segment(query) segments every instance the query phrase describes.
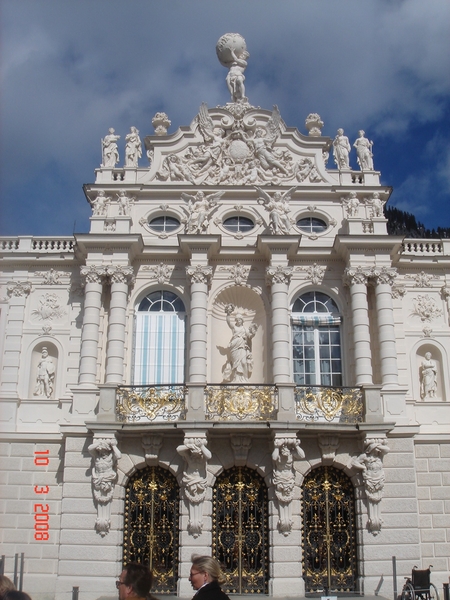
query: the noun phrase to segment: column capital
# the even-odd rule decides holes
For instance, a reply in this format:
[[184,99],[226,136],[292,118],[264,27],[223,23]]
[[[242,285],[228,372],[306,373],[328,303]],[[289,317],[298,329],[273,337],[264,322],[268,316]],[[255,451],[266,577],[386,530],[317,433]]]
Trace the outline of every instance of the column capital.
[[293,272],[293,268],[288,266],[283,266],[279,265],[275,267],[266,267],[266,282],[269,286],[275,283],[281,283],[289,285]]
[[110,265],[106,267],[106,274],[111,283],[123,283],[131,286],[134,282],[134,271],[131,266],[117,265]]
[[345,269],[343,279],[344,284],[348,286],[358,284],[362,284],[367,285],[368,280],[372,273],[372,270],[369,268],[364,268],[360,266],[354,268],[349,267]]
[[88,266],[83,266],[80,268],[80,272],[83,284],[84,286],[88,283],[97,283],[101,284],[106,275],[106,267],[99,265],[92,265]]
[[398,275],[397,270],[393,268],[382,267],[381,269],[375,268],[372,271],[372,276],[376,283],[377,284],[387,284],[391,286],[394,284],[395,280]]
[[213,272],[213,267],[206,265],[197,265],[193,266],[186,266],[186,273],[192,284],[193,283],[203,283],[208,285],[210,283]]
[[13,281],[7,283],[7,295],[17,297],[27,296],[31,293],[32,286],[31,282],[25,281]]

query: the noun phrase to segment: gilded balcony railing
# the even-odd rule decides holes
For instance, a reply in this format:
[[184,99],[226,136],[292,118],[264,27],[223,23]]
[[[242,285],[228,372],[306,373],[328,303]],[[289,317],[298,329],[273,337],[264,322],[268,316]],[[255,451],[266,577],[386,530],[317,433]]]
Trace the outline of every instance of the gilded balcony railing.
[[116,394],[116,414],[118,419],[122,421],[131,422],[148,420],[149,421],[173,421],[184,420],[186,415],[186,389],[184,385],[155,385],[151,386],[118,386]]
[[276,416],[278,408],[278,395],[276,386],[265,385],[229,384],[227,385],[206,385],[205,390],[206,414],[206,420],[217,421],[230,421],[237,420],[242,421],[246,420],[253,421],[274,420]]
[[296,386],[294,391],[295,395],[295,411],[297,420],[308,422],[359,423],[363,421],[364,407],[362,390],[360,388],[342,387],[308,386]]

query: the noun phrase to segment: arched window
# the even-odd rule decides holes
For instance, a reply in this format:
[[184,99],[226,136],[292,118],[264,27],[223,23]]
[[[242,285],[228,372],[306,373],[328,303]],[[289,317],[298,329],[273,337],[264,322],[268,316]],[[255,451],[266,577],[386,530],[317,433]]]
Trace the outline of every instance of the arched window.
[[330,297],[323,293],[314,291],[301,295],[295,302],[292,311],[293,349],[293,372],[294,380],[297,385],[311,385],[342,386],[342,380],[341,341],[340,328],[341,319],[337,305]]
[[142,300],[137,309],[135,333],[134,362],[133,385],[180,384],[184,383],[185,359],[185,308],[181,299],[173,292],[161,290],[151,293]]

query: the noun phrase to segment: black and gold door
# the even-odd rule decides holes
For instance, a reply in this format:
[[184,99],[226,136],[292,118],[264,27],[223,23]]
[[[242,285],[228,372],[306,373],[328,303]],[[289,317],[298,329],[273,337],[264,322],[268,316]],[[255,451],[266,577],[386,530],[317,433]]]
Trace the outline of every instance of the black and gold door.
[[303,524],[303,572],[306,592],[330,591],[337,592],[351,592],[356,591],[357,568],[356,555],[355,504],[353,485],[350,480],[342,471],[330,466],[324,466],[313,470],[304,480],[302,508]]
[[152,591],[161,594],[172,594],[177,592],[178,566],[179,529],[179,487],[175,477],[168,471],[158,467],[146,467],[131,477],[126,489],[124,515],[124,528],[123,561],[124,565],[134,561],[148,565],[153,572],[154,580]]
[[263,479],[257,472],[245,467],[235,467],[225,471],[217,478],[213,491],[213,555],[221,564],[227,579],[223,587],[224,591],[236,594],[259,593],[267,593],[268,577],[268,507],[267,488]]

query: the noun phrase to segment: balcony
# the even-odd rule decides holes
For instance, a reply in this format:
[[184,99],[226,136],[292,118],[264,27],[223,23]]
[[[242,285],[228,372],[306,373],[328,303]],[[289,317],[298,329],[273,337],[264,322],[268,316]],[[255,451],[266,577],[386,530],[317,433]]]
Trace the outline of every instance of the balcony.
[[[277,421],[279,408],[279,388],[273,385],[227,384],[207,384],[204,388],[204,420],[214,422],[248,422]],[[173,422],[184,421],[188,418],[189,396],[187,385],[155,385],[153,386],[119,386],[116,391],[116,417],[118,421],[130,423],[139,422]],[[364,412],[363,389],[354,387],[296,386],[292,389],[295,420],[302,423],[345,424],[364,423]]]
[[364,418],[364,412],[363,393],[361,388],[343,387],[307,386],[296,386],[294,389],[295,403],[295,414],[298,421],[313,423],[321,422],[354,424],[363,422]]

